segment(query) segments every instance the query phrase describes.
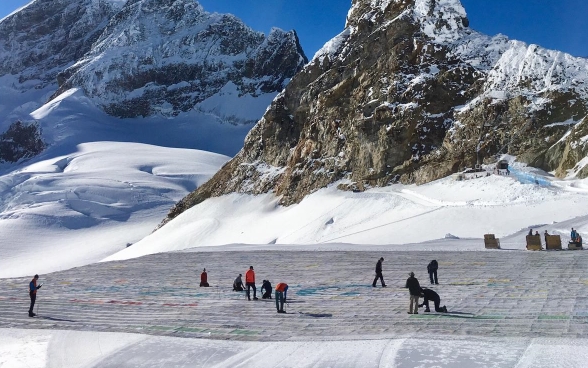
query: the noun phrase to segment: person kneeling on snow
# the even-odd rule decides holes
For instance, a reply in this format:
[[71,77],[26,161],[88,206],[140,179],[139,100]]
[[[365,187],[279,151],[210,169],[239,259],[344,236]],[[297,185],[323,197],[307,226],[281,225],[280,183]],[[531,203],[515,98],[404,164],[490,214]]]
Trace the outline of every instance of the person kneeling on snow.
[[205,267],[203,271],[201,274],[201,278],[200,287],[209,287],[209,283],[207,281],[207,273]]
[[439,308],[440,302],[440,298],[438,294],[433,290],[426,288],[422,288],[422,293],[424,297],[424,299],[423,304],[419,305],[420,307],[425,306],[425,312],[430,312],[429,305],[429,301],[433,301],[435,307],[435,311],[438,312],[443,312],[443,313],[447,312],[447,310],[446,306],[440,307]]
[[245,288],[243,283],[242,280],[242,274],[239,274],[235,280],[234,279],[233,287],[233,291],[244,291]]
[[275,292],[275,297],[277,312],[280,313],[286,313],[284,310],[284,304],[286,300],[287,296],[288,285],[285,283],[279,283],[276,285]]
[[272,287],[270,282],[268,281],[270,280],[263,280],[262,286],[261,289],[262,295],[262,299],[272,299]]

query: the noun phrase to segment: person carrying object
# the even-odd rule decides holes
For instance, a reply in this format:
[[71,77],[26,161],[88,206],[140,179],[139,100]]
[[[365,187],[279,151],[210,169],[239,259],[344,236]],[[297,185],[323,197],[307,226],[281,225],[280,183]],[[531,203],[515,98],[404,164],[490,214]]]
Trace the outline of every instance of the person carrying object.
[[275,292],[275,299],[277,311],[279,313],[286,313],[284,310],[284,303],[286,302],[287,296],[288,285],[285,283],[279,283],[276,285]]
[[37,290],[41,288],[42,284],[37,286],[37,281],[39,277],[37,273],[30,282],[29,284],[30,306],[28,313],[29,317],[35,317],[36,315],[33,311],[34,306],[36,301],[36,298]]

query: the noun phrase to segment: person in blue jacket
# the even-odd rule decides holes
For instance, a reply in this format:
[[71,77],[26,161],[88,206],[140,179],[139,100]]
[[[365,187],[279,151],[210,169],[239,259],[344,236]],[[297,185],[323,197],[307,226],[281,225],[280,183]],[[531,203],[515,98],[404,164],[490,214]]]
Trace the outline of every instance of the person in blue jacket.
[[39,278],[38,274],[34,276],[34,278],[30,281],[29,286],[29,293],[31,302],[30,303],[30,307],[28,313],[30,318],[31,317],[35,317],[36,315],[33,311],[36,299],[37,290],[41,288],[42,284],[37,286],[37,281]]

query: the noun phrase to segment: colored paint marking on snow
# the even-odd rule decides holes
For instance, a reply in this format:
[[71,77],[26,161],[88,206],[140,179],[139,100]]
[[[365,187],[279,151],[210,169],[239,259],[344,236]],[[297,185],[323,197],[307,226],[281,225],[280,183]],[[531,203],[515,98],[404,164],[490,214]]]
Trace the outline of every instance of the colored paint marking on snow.
[[538,318],[540,320],[569,320],[570,318],[570,316],[562,315],[539,315]]
[[144,302],[127,301],[111,300],[106,303],[111,304],[129,305],[142,305],[143,303]]
[[250,330],[244,329],[236,329],[229,332],[230,334],[243,335],[257,335],[260,333],[257,331]]

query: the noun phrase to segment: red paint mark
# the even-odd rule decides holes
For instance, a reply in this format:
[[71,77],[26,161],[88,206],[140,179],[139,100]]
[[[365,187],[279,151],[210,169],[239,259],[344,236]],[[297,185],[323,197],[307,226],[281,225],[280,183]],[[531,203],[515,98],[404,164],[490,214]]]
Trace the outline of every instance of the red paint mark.
[[164,303],[163,306],[174,307],[194,307],[198,306],[198,303],[181,304],[173,303]]
[[142,302],[126,301],[111,300],[106,303],[113,304],[130,305],[140,305],[144,304]]

